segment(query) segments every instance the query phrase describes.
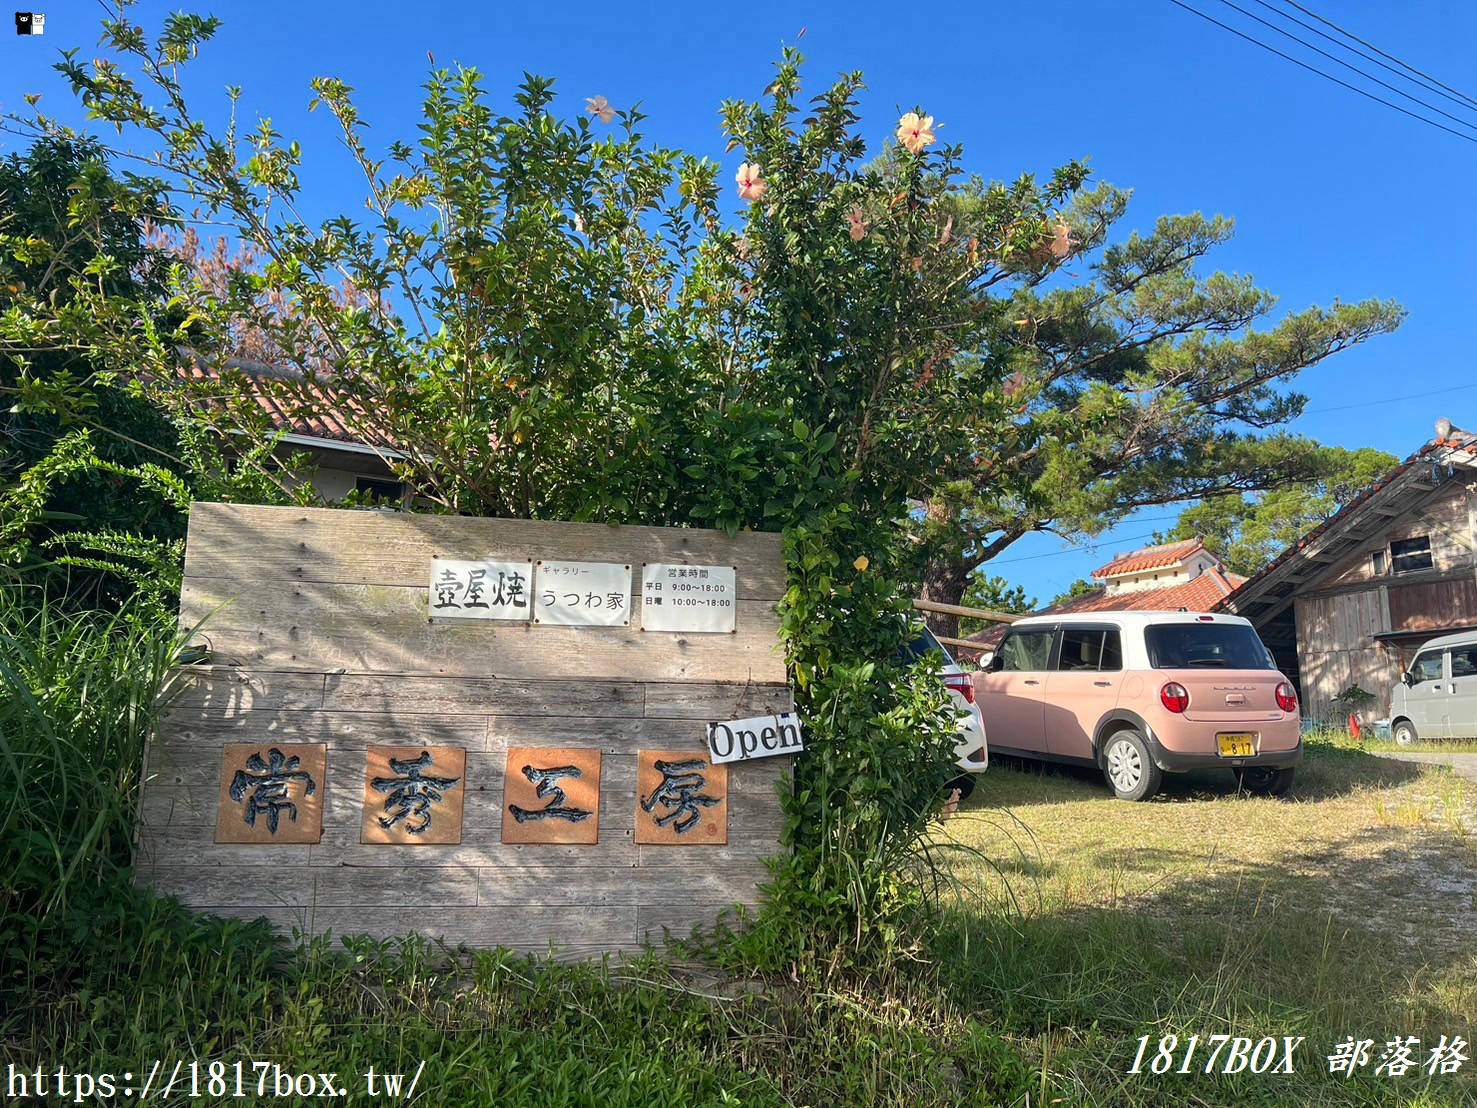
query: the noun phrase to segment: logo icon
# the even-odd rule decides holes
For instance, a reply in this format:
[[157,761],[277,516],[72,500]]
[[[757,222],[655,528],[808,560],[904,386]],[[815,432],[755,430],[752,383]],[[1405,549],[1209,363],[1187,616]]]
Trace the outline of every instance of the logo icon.
[[44,33],[45,16],[43,13],[15,12],[16,34],[21,35],[40,35]]

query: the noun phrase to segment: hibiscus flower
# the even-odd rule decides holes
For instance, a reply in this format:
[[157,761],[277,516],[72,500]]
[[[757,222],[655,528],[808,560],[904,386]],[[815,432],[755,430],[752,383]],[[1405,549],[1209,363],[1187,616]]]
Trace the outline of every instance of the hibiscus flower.
[[1048,248],[1053,256],[1058,259],[1063,259],[1072,253],[1073,245],[1070,227],[1063,221],[1059,220],[1053,228],[1052,235]]
[[767,182],[762,179],[762,167],[756,163],[744,163],[739,167],[736,178],[740,198],[750,202],[762,199],[768,187]]
[[934,118],[930,116],[921,116],[917,113],[911,112],[902,116],[899,121],[896,136],[899,142],[914,155],[920,154],[926,146],[933,144],[937,140],[934,131]]
[[846,215],[849,227],[849,235],[853,241],[861,241],[867,234],[867,224],[860,207],[853,207]]
[[593,116],[599,118],[602,123],[610,124],[616,115],[616,110],[610,105],[604,96],[597,96],[592,98],[587,98],[587,112]]

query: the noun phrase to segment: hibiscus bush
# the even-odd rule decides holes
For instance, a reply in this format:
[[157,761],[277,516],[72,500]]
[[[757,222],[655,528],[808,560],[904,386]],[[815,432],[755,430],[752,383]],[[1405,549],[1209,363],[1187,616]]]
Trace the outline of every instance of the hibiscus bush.
[[[332,112],[363,185],[364,202],[312,226],[299,212],[304,151],[263,119],[253,131],[215,131],[192,111],[181,73],[218,30],[217,20],[174,14],[153,38],[125,12],[105,24],[106,57],[60,64],[90,112],[152,154],[155,189],[185,211],[227,226],[258,261],[207,283],[182,261],[170,271],[172,327],[116,298],[97,297],[90,317],[130,342],[112,347],[116,370],[162,402],[259,447],[273,440],[257,397],[269,392],[284,410],[310,415],[330,396],[358,438],[380,448],[426,509],[503,516],[784,531],[791,584],[781,607],[783,637],[808,740],[787,801],[787,856],[777,860],[770,904],[748,953],[817,965],[898,949],[911,915],[928,900],[917,848],[949,778],[953,717],[936,674],[894,660],[915,629],[909,604],[927,554],[904,524],[927,487],[974,464],[974,442],[990,434],[1004,368],[974,348],[1001,311],[994,287],[1040,276],[1073,248],[1060,211],[1087,176],[1080,164],[1005,184],[965,175],[960,148],[938,142],[939,124],[920,108],[878,133],[857,118],[858,73],[804,98],[799,54],[786,51],[764,100],[723,105],[736,197],[717,162],[649,143],[639,114],[592,96],[573,120],[558,114],[553,82],[530,77],[500,113],[473,68],[430,72],[419,139],[374,147],[347,85],[320,77],[310,106]],[[181,348],[216,357],[244,348],[270,351],[283,372],[182,388],[174,379]],[[26,125],[53,134],[66,129],[39,116]]]

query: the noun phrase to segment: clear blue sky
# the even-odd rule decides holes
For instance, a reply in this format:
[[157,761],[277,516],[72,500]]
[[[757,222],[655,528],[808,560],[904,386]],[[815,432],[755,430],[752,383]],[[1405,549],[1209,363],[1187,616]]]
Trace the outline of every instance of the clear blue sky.
[[[964,144],[970,170],[1004,179],[1085,156],[1099,178],[1136,190],[1125,227],[1148,228],[1159,214],[1201,210],[1235,217],[1238,239],[1212,259],[1219,268],[1250,274],[1280,297],[1279,311],[1374,296],[1400,299],[1411,313],[1402,331],[1317,366],[1300,381],[1312,403],[1296,429],[1334,445],[1379,447],[1403,457],[1429,438],[1438,415],[1477,428],[1477,379],[1470,362],[1477,317],[1471,303],[1477,267],[1470,213],[1477,145],[1419,123],[1275,57],[1165,0],[1121,4],[1019,0],[1010,3],[418,4],[316,0],[310,3],[220,3],[192,8],[223,17],[226,25],[196,71],[199,93],[215,97],[228,82],[245,85],[244,106],[305,143],[307,193],[322,213],[357,206],[361,193],[343,185],[329,119],[305,114],[311,76],[335,74],[357,88],[362,112],[382,141],[412,137],[429,50],[439,65],[459,61],[482,69],[490,89],[506,98],[525,71],[554,77],[571,114],[597,93],[618,107],[643,104],[651,137],[720,160],[730,178],[739,156],[725,155],[716,112],[722,99],[758,96],[783,43],[800,40],[815,88],[843,69],[865,72],[864,129],[880,144],[902,111],[920,104],[944,126],[941,138]],[[1465,3],[1304,0],[1305,6],[1477,100],[1470,50],[1477,39],[1477,6]],[[78,119],[69,94],[49,68],[62,47],[93,53],[100,10],[93,2],[40,0],[47,17],[43,38],[6,37],[0,60],[0,106],[15,111],[25,92],[42,91],[42,108],[70,122]],[[1154,509],[1082,550],[1045,536],[1021,542],[994,565],[1043,600],[1171,521],[1172,509]],[[1192,6],[1404,106],[1454,126],[1261,27],[1220,0],[1187,0]],[[1470,122],[1477,139],[1477,107],[1461,108],[1360,61],[1381,78]],[[134,11],[151,26],[163,6],[146,4]],[[1243,9],[1276,21],[1256,0],[1235,0]]]

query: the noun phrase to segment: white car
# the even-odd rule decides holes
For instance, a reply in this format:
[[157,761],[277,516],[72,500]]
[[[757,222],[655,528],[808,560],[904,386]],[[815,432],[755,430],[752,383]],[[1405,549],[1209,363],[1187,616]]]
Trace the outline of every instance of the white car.
[[[959,666],[949,652],[925,625],[921,635],[904,649],[904,660],[912,660],[931,650],[941,653],[944,659],[942,674],[945,686],[956,706],[961,712],[958,723],[959,735],[954,747],[955,765],[965,774],[982,773],[988,768],[988,749],[983,716],[976,700],[976,693],[972,674]],[[950,787],[959,789],[961,799],[970,795],[974,787],[972,777],[962,776],[952,781]]]

